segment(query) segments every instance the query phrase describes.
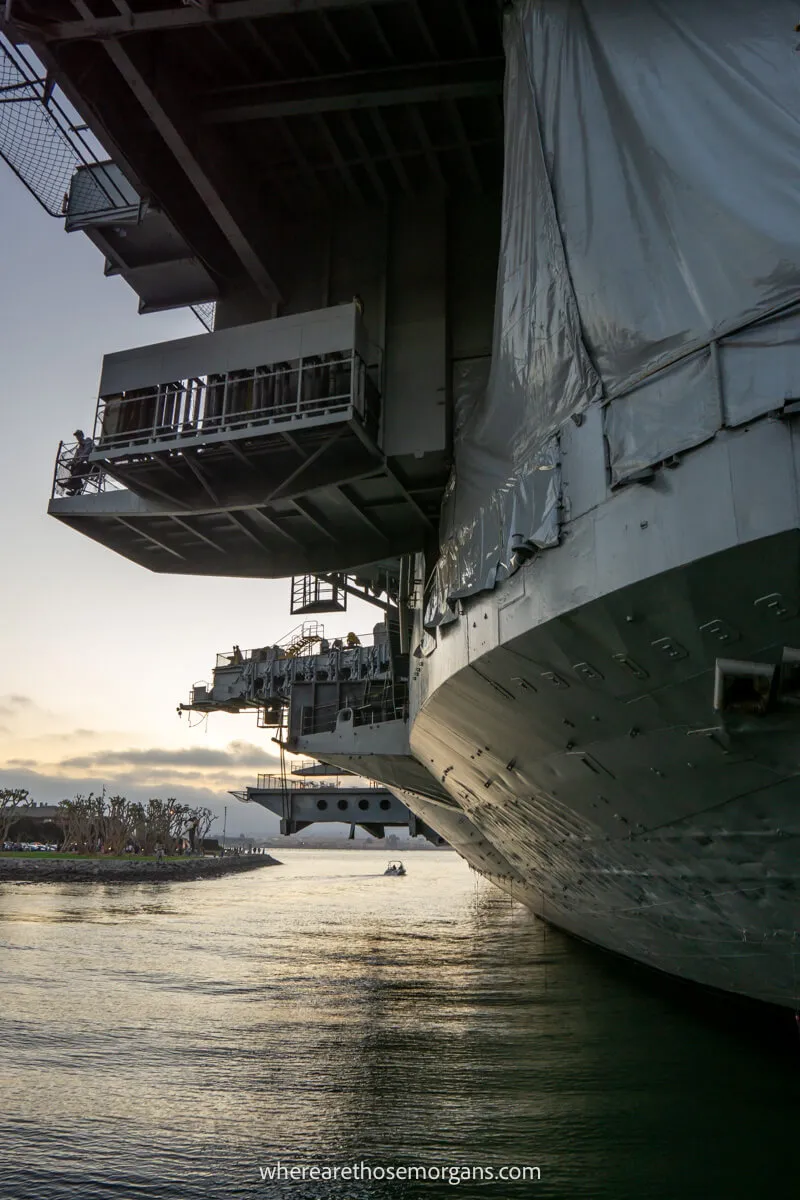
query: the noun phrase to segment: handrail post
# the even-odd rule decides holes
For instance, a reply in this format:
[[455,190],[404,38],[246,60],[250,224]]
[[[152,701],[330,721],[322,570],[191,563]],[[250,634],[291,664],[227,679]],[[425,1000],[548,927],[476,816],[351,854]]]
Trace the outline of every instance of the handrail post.
[[64,444],[63,440],[60,440],[54,467],[52,488],[51,493],[51,499],[55,497],[58,475],[58,469],[60,464],[61,456]]
[[221,429],[225,426],[226,422],[228,407],[229,390],[230,380],[230,372],[226,371],[224,375],[223,381],[222,404],[217,429]]

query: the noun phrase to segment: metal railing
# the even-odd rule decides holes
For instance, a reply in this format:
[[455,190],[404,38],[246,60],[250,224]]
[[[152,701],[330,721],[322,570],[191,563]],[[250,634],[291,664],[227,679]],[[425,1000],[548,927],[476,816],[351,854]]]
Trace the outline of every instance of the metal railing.
[[348,576],[343,573],[333,573],[324,577],[318,574],[309,573],[292,577],[290,592],[290,610],[292,615],[309,614],[316,612],[346,611],[348,595],[347,588]]
[[301,736],[334,731],[337,726],[339,714],[343,712],[352,712],[354,726],[360,726],[377,724],[392,720],[407,720],[409,715],[408,688],[406,684],[396,684],[382,695],[362,705],[343,706],[340,702],[303,709],[301,719]]
[[259,790],[294,791],[342,790],[353,791],[381,790],[385,786],[373,780],[360,781],[354,776],[335,776],[331,782],[291,778],[277,774],[258,774],[258,785]]
[[[248,651],[217,652],[215,669],[223,669],[233,666],[244,666],[250,664],[267,662],[271,657],[276,660],[300,658],[316,658],[320,656],[334,653],[343,655],[354,654],[361,650],[372,650],[375,643],[374,634],[359,634],[359,643],[354,645],[347,644],[345,638],[319,639],[298,648],[292,652],[278,645],[260,648]],[[341,661],[346,665],[349,660],[345,656]]]
[[220,668],[267,661],[270,657],[279,658],[293,658],[337,652],[344,652],[372,647],[377,644],[375,632],[357,634],[353,632],[337,637],[327,638],[324,625],[316,621],[308,621],[298,626],[273,645],[244,650],[235,645],[231,651],[217,652],[215,667]]
[[109,476],[100,464],[89,462],[87,458],[77,456],[78,442],[67,443],[62,441],[59,446],[55,461],[52,490],[51,494],[52,498],[124,490],[124,486],[116,480]]
[[173,444],[246,428],[279,425],[305,418],[346,412],[351,406],[363,421],[377,412],[377,390],[360,355],[339,351],[329,355],[168,382],[99,398],[95,424],[95,451],[128,449],[135,453],[137,446],[159,443]]
[[301,622],[280,639],[278,645],[285,653],[287,657],[296,657],[305,649],[310,649],[315,645],[322,645],[325,641],[325,629],[324,624],[316,620]]

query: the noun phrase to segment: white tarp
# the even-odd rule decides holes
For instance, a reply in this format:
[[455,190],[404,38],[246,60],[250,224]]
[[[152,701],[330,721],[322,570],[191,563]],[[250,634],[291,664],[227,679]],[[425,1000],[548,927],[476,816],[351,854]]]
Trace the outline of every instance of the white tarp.
[[[753,392],[743,395],[740,377],[731,375],[731,424],[740,412],[764,412],[792,394],[797,351],[796,321],[741,342],[749,351],[734,355],[734,333],[800,302],[800,61],[797,4],[789,0],[520,0],[506,14],[506,143],[502,231],[492,364],[488,384],[468,405],[456,434],[454,475],[443,515],[443,554],[429,620],[446,612],[445,600],[490,586],[508,570],[508,546],[527,540],[532,545],[553,544],[558,526],[542,540],[543,514],[535,505],[553,500],[528,486],[533,470],[562,421],[594,401],[606,400],[606,426],[612,482],[713,436],[723,420],[724,372],[745,363]],[[708,347],[723,338],[721,356]]]

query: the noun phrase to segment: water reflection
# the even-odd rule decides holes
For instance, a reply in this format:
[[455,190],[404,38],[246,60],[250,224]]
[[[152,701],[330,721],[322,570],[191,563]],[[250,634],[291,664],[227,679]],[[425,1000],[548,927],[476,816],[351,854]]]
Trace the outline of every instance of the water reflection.
[[[407,879],[383,878],[383,859],[363,852],[285,852],[285,865],[232,879],[158,886],[0,886],[0,936],[3,969],[0,1158],[8,1164],[3,1193],[12,1200],[117,1197],[326,1197],[550,1196],[562,1198],[749,1197],[768,1164],[775,1196],[794,1186],[800,1057],[788,1042],[781,1058],[600,955],[546,928],[474,877],[453,854],[411,855]],[[285,1162],[540,1164],[541,1185],[261,1183],[257,1167]]]

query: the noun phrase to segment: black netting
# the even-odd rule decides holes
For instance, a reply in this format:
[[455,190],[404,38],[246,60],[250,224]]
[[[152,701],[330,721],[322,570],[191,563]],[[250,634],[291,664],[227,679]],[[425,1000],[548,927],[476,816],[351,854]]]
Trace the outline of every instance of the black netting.
[[41,64],[0,36],[0,154],[50,215],[62,216],[75,172],[83,166],[91,169],[83,172],[80,193],[81,206],[84,211],[116,210],[129,207],[131,200],[130,189],[125,189],[113,164],[105,165],[106,154],[65,98],[44,76]]
[[214,324],[215,308],[215,302],[210,302],[192,306],[192,310],[197,317],[209,332],[213,331]]
[[[72,179],[80,167],[92,167],[91,171],[83,172],[80,196],[82,211],[124,208],[130,205],[130,195],[124,193],[110,163],[107,170],[97,162],[106,159],[105,151],[93,139],[63,96],[50,86],[39,63],[0,37],[0,155],[51,216],[64,216]],[[193,312],[209,331],[213,329],[215,304],[193,305]]]
[[72,175],[84,159],[70,139],[68,130],[61,127],[57,113],[44,105],[45,86],[20,56],[0,39],[0,155],[51,215],[60,217]]

